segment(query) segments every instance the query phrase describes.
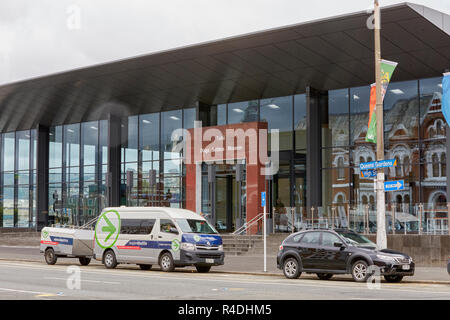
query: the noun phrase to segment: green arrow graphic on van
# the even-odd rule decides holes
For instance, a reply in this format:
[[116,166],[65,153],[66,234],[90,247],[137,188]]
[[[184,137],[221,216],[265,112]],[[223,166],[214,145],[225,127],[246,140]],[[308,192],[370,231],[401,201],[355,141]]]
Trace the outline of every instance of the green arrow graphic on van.
[[102,213],[98,219],[95,228],[95,233],[94,233],[96,244],[100,247],[104,249],[110,248],[114,246],[118,238],[120,230],[121,224],[119,212],[115,210],[109,210]]
[[111,222],[105,215],[104,217],[104,219],[108,225],[102,227],[102,232],[109,232],[109,233],[105,239],[105,241],[108,241],[111,236],[115,233],[116,229],[114,225]]

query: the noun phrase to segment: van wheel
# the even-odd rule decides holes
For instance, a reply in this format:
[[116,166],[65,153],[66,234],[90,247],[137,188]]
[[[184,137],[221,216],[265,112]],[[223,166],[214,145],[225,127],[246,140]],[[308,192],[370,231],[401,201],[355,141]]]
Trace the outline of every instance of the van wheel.
[[104,263],[105,267],[109,269],[113,269],[116,268],[117,264],[117,262],[115,254],[112,250],[108,250],[104,255]]
[[152,265],[144,264],[139,264],[140,269],[143,270],[150,270],[152,267]]
[[403,278],[403,276],[399,275],[385,275],[384,277],[386,281],[392,283],[396,283],[401,282],[401,281]]
[[57,261],[57,257],[55,253],[53,248],[48,248],[45,252],[45,260],[48,265],[54,265]]
[[89,265],[89,264],[91,260],[91,258],[83,257],[79,257],[79,261],[81,265],[85,266]]
[[333,276],[333,274],[327,273],[317,273],[318,278],[322,280],[328,280],[332,278]]
[[206,273],[210,271],[211,267],[212,266],[196,266],[197,272],[202,273]]
[[175,268],[173,259],[171,254],[167,252],[160,256],[159,264],[163,272],[172,272],[174,269]]

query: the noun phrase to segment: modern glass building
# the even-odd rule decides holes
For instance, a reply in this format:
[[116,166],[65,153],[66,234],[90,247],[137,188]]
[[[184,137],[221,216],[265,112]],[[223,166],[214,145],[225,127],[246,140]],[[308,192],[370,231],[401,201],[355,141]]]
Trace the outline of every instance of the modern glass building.
[[[189,208],[208,216],[220,231],[229,232],[255,217],[250,208],[260,204],[249,192],[249,173],[239,160],[229,164],[199,163],[199,178],[193,184],[188,181],[183,151],[177,147],[183,138],[173,136],[175,129],[194,129],[196,119],[205,127],[221,127],[249,123],[267,123],[269,154],[272,129],[279,129],[279,172],[265,183],[274,230],[282,224],[276,215],[291,212],[295,220],[336,217],[344,227],[349,224],[360,231],[372,228],[376,197],[372,180],[360,177],[359,164],[377,159],[375,145],[365,142],[369,113],[370,84],[374,81],[373,32],[366,25],[369,14],[361,12],[133,58],[0,86],[0,228],[37,229],[53,223],[82,225],[97,215],[105,206],[165,206]],[[395,231],[395,220],[405,231],[415,231],[419,210],[421,223],[432,223],[427,230],[448,230],[447,157],[449,131],[441,110],[442,75],[450,66],[450,16],[413,3],[382,8],[382,57],[399,63],[384,99],[385,157],[397,160],[398,166],[385,170],[386,180],[405,180],[405,190],[387,193],[386,204],[389,212],[395,212],[392,227]],[[194,189],[198,190],[193,204],[191,195]]]

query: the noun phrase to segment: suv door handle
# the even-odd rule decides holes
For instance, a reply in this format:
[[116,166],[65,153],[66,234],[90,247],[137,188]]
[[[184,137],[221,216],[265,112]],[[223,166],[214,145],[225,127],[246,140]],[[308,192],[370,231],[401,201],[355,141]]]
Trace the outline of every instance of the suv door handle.
[[162,236],[158,236],[158,238],[162,238]]

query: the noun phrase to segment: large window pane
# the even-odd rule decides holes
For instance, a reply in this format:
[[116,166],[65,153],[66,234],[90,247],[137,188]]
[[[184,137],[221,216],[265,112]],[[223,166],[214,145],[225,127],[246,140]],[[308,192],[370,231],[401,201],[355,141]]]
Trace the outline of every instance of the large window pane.
[[333,90],[329,91],[328,112],[328,127],[323,126],[322,139],[322,146],[325,147],[348,146],[349,142],[349,102],[348,89],[341,89],[339,90]]
[[232,103],[228,104],[228,124],[233,124],[247,122],[251,122],[258,121],[258,103],[257,99],[252,101],[240,102],[236,103]]
[[188,109],[184,109],[183,112],[183,128],[187,129],[194,128],[194,123],[196,116],[196,109],[194,108],[190,108]]
[[87,122],[81,124],[83,144],[82,148],[83,152],[83,159],[84,165],[96,165],[96,159],[98,151],[98,144],[99,126],[97,121],[93,122]]
[[65,142],[66,160],[66,166],[80,166],[80,126],[78,123],[73,125],[69,125],[65,126],[64,138]]
[[28,170],[30,167],[30,132],[28,131],[20,131],[16,133],[16,137],[18,146],[18,170]]
[[100,131],[99,144],[100,146],[101,156],[99,157],[101,161],[101,164],[107,164],[108,162],[108,121],[106,120],[101,120],[100,122],[99,120]]
[[13,171],[15,168],[14,164],[15,146],[15,134],[14,132],[12,133],[7,133],[3,135],[3,170],[6,171]]
[[17,205],[18,211],[18,220],[17,227],[20,227],[25,228],[29,227],[29,218],[30,208],[29,195],[30,197],[29,190],[29,186],[20,186],[18,189],[18,201]]
[[[285,96],[287,97],[282,97],[266,99],[260,101],[260,121],[267,122],[269,131],[273,129],[279,129],[279,150],[292,150],[293,145],[292,136],[293,124],[292,120],[293,110],[293,96]],[[270,141],[272,134],[269,137],[269,149],[271,146]]]
[[54,127],[50,128],[49,133],[49,167],[51,168],[62,167],[62,126],[56,126],[58,127]]
[[385,145],[389,148],[393,145],[407,141],[410,143],[418,139],[419,112],[418,89],[418,81],[407,81],[401,82],[391,83],[387,90],[384,101],[384,119]]
[[[178,142],[181,141],[181,135],[178,141],[172,141],[171,139],[173,131],[182,128],[182,110],[176,110],[172,111],[169,111],[161,113],[162,119],[161,142],[163,151],[171,153]],[[172,158],[174,155],[165,155],[165,158]]]
[[307,147],[306,137],[307,133],[307,129],[306,106],[306,94],[294,95],[294,121],[295,139],[296,149],[306,149]]
[[227,105],[225,104],[220,104],[218,105],[217,106],[217,125],[223,125],[227,124]]
[[365,138],[367,133],[368,128],[368,124],[370,109],[370,86],[364,86],[360,87],[352,88],[350,90],[350,141],[351,145],[359,144],[357,145],[366,144]]
[[4,187],[3,190],[3,227],[14,227],[14,187]]
[[421,135],[423,139],[423,165],[422,198],[424,202],[428,203],[428,207],[425,209],[430,218],[446,218],[447,204],[448,199],[446,185],[447,185],[446,168],[447,149],[446,132],[447,125],[442,113],[442,77],[437,78],[425,79],[420,81],[420,99],[421,121]]
[[160,114],[158,113],[151,114],[141,115],[139,119],[140,123],[139,131],[140,145],[140,149],[142,153],[142,161],[158,159],[159,149],[159,120]]
[[137,116],[132,116],[127,119],[127,130],[122,130],[124,135],[122,137],[122,144],[125,149],[124,155],[125,159],[122,158],[122,161],[129,162],[133,162],[138,160],[138,139],[139,117]]

